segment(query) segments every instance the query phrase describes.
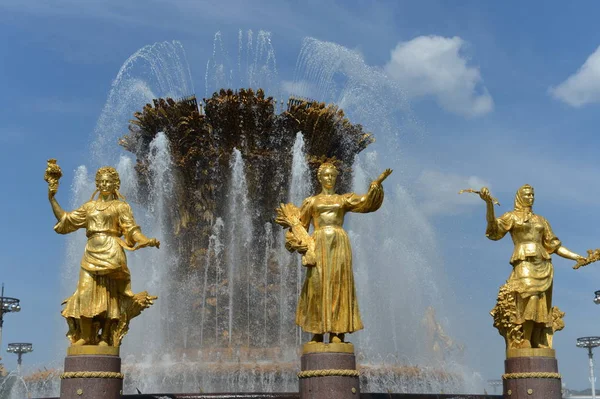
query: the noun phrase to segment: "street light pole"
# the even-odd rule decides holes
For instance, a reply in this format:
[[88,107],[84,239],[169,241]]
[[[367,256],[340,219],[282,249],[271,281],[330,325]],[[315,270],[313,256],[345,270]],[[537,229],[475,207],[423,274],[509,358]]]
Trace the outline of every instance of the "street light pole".
[[590,377],[589,377],[591,384],[592,394],[592,398],[594,399],[596,398],[595,391],[595,383],[594,368],[593,355],[592,348],[588,347],[589,366],[590,372]]
[[2,339],[3,317],[5,313],[15,312],[19,312],[21,309],[20,304],[20,300],[16,298],[8,297],[4,297],[4,284],[2,284],[0,299],[0,349],[2,344]]
[[14,353],[18,355],[17,365],[17,374],[21,376],[22,355],[33,351],[33,345],[30,343],[10,343],[8,345],[7,352]]
[[582,337],[577,339],[576,346],[582,348],[588,348],[588,353],[589,363],[590,375],[589,379],[591,384],[592,395],[592,399],[596,399],[595,384],[594,365],[593,358],[593,354],[592,349],[596,347],[600,346],[600,337]]

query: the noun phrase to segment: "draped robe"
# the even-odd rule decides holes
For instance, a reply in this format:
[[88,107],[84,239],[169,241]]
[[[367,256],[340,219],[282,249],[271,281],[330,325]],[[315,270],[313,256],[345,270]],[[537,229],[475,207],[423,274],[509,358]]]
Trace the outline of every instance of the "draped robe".
[[509,232],[514,244],[514,250],[510,260],[513,270],[508,280],[515,289],[517,294],[516,303],[517,312],[514,322],[521,324],[528,320],[543,324],[550,328],[552,324],[552,304],[553,266],[551,262],[551,254],[561,247],[561,242],[554,234],[548,222],[544,217],[531,213],[527,215],[518,211],[510,211],[500,217],[488,228],[487,235],[491,240],[499,240]]
[[331,333],[350,333],[362,329],[363,325],[360,317],[352,268],[352,252],[348,236],[343,227],[345,212],[355,212],[364,213],[376,211],[382,204],[384,195],[382,185],[373,183],[365,196],[351,193],[342,195],[334,194],[330,195],[320,194],[306,199],[301,206],[300,221],[308,232],[311,221],[314,228],[313,238],[315,242],[316,265],[308,268],[297,307],[296,322],[304,331],[316,334]]
[[70,212],[66,212],[54,228],[58,234],[67,234],[82,228],[86,229],[87,242],[80,265],[81,267],[77,289],[66,301],[66,305],[62,312],[63,317],[78,319],[82,317],[91,318],[98,316],[110,319],[120,319],[119,299],[120,295],[133,296],[130,286],[130,274],[123,246],[134,246],[133,233],[140,229],[136,224],[130,207],[127,203],[119,200],[106,201],[93,200],[83,204],[80,208]]

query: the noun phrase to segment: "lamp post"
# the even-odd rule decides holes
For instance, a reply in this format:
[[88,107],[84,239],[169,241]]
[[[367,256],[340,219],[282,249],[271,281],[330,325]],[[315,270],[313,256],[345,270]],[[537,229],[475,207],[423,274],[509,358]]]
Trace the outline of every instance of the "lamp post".
[[21,373],[22,355],[33,351],[33,347],[31,343],[9,343],[8,345],[7,352],[14,353],[18,355],[18,359],[17,361],[18,363],[17,372],[19,376]]
[[596,347],[600,346],[600,337],[582,337],[577,339],[576,346],[582,348],[587,348],[588,352],[590,373],[589,381],[590,379],[592,394],[592,398],[594,399],[596,398],[595,389],[595,385],[594,366],[592,349]]
[[3,317],[5,313],[18,312],[21,310],[20,304],[20,300],[16,298],[8,297],[4,297],[4,284],[2,284],[2,290],[0,296],[0,349],[2,344],[2,337]]
[[599,305],[600,303],[600,290],[598,290],[594,292],[595,296],[593,300],[595,304]]

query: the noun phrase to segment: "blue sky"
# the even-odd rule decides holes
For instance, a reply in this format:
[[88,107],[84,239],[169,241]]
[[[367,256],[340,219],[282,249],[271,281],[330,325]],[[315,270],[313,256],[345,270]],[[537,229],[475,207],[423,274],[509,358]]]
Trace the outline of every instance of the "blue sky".
[[[196,93],[203,96],[205,66],[212,53],[214,35],[218,30],[234,50],[239,30],[271,31],[280,80],[291,82],[304,37],[337,43],[361,55],[367,64],[404,88],[416,126],[402,146],[402,163],[388,166],[398,171],[393,177],[405,184],[434,229],[454,303],[459,307],[448,322],[450,332],[468,345],[470,364],[486,378],[498,378],[502,372],[502,339],[493,328],[487,312],[493,307],[497,289],[509,275],[510,241],[492,242],[485,239],[484,203],[474,198],[456,196],[456,190],[478,184],[488,184],[503,205],[497,212],[510,210],[516,189],[526,182],[536,187],[536,212],[547,217],[566,246],[577,252],[599,247],[600,189],[595,182],[599,174],[597,125],[600,96],[600,30],[596,29],[600,5],[591,1],[568,3],[553,1],[519,2],[369,1],[215,1],[82,2],[67,0],[0,0],[0,88],[0,170],[4,171],[0,208],[5,212],[0,242],[0,280],[6,284],[6,295],[22,299],[22,313],[6,315],[3,342],[31,341],[36,349],[24,362],[42,364],[55,357],[53,341],[64,339],[61,332],[52,331],[59,309],[60,264],[64,261],[65,238],[52,233],[53,219],[42,178],[46,158],[57,157],[69,182],[73,170],[88,161],[94,128],[118,70],[129,56],[143,46],[165,40],[179,40],[185,48]],[[576,337],[600,334],[600,308],[592,304],[593,291],[599,288],[600,266],[593,265],[575,272],[567,260],[555,259],[555,302],[566,314],[566,329],[554,337],[561,371],[568,386],[579,390],[588,386],[585,352],[574,347]],[[15,367],[15,357],[2,351],[3,360],[9,369]],[[58,198],[66,208],[69,197],[65,186]]]

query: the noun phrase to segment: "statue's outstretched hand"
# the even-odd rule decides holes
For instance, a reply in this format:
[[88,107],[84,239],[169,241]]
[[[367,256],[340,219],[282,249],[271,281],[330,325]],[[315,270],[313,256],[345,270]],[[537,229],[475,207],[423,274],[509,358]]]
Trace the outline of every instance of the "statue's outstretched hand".
[[387,168],[389,169],[384,170],[381,174],[374,182],[374,183],[381,184],[393,171],[394,170]]
[[57,163],[56,159],[51,158],[47,162],[47,166],[44,175],[44,179],[48,184],[48,198],[51,200],[55,196],[58,189],[59,181],[62,176],[62,171]]
[[149,241],[147,246],[153,247],[160,248],[160,241],[155,238],[151,238]]
[[580,256],[580,257],[576,259],[576,263],[572,268],[576,270],[583,266],[585,266],[590,263],[588,261],[587,263],[587,258]]
[[56,194],[58,189],[58,185],[57,184],[55,185],[49,184],[48,189],[48,197],[50,200],[54,198]]
[[152,238],[145,241],[140,241],[134,248],[133,246],[133,250],[138,250],[145,247],[154,247],[159,248],[160,246],[160,240],[159,242],[156,238]]
[[586,266],[599,260],[600,260],[600,249],[597,249],[593,250],[588,250],[587,252],[588,256],[586,257],[580,256],[576,259],[576,263],[573,267],[573,269],[578,269],[584,266]]
[[483,187],[479,192],[479,197],[487,203],[492,203],[494,202],[489,190],[487,187]]

